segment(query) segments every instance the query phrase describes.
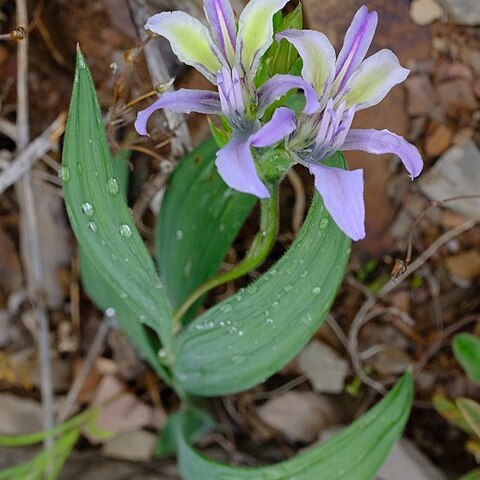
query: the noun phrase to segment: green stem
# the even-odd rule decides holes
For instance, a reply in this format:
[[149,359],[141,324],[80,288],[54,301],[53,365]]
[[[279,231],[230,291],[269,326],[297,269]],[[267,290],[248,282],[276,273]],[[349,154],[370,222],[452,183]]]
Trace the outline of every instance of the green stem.
[[174,315],[173,320],[175,333],[179,331],[181,327],[181,320],[184,315],[195,302],[209,291],[219,286],[234,280],[248,273],[258,267],[264,262],[275,242],[277,237],[279,225],[279,188],[277,184],[270,191],[270,198],[261,200],[261,212],[260,229],[255,237],[249,250],[244,259],[231,270],[221,274],[207,281],[194,290]]

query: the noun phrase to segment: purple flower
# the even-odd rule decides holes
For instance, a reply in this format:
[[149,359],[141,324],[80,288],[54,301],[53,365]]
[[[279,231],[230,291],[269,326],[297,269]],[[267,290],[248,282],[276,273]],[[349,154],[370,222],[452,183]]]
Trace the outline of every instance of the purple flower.
[[[204,8],[210,27],[210,31],[200,22],[183,12],[164,12],[149,18],[146,29],[163,36],[170,42],[172,49],[181,61],[195,68],[214,84],[218,86],[218,92],[184,89],[165,93],[149,107],[138,114],[135,127],[139,134],[147,135],[147,121],[156,110],[164,108],[183,113],[196,112],[206,114],[226,115],[233,130],[232,140],[217,153],[217,168],[228,185],[237,190],[264,198],[269,196],[268,190],[258,176],[250,146],[258,146],[260,134],[264,136],[261,143],[264,147],[274,145],[290,134],[295,127],[293,112],[284,108],[273,116],[269,123],[261,127],[260,120],[270,105],[294,88],[303,90],[306,97],[305,113],[312,113],[318,110],[319,105],[315,89],[301,77],[290,75],[277,75],[270,79],[258,90],[254,87],[254,79],[262,56],[273,42],[273,15],[286,4],[289,0],[251,0],[240,16],[237,28],[232,8],[228,0],[204,0]],[[280,138],[276,132],[281,132],[285,135]],[[274,130],[275,135],[266,135]]]
[[277,38],[287,40],[295,46],[303,60],[302,77],[313,86],[318,96],[320,107],[314,114],[305,115],[298,120],[296,132],[289,138],[286,148],[297,162],[307,166],[315,178],[315,186],[323,198],[325,206],[339,227],[355,241],[365,237],[365,211],[363,193],[363,170],[347,171],[324,165],[323,161],[339,150],[360,150],[376,154],[392,153],[400,158],[412,179],[421,174],[423,162],[417,149],[403,138],[386,130],[362,130],[350,129],[356,111],[378,104],[394,86],[404,81],[410,72],[401,67],[397,57],[389,50],[384,49],[364,60],[373,38],[377,24],[376,12],[369,13],[366,7],[361,6],[347,32],[343,46],[337,59],[333,47],[325,36],[319,32],[291,30],[280,33]]

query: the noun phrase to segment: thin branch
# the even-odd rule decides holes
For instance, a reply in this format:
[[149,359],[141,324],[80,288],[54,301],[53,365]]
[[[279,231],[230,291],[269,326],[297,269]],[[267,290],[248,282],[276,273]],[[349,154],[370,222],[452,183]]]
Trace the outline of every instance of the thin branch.
[[[22,259],[26,273],[28,292],[31,301],[34,307],[36,320],[38,327],[38,342],[44,429],[50,431],[54,425],[54,400],[50,354],[49,323],[42,293],[43,277],[43,268],[40,242],[38,230],[38,222],[33,184],[33,178],[29,169],[17,187],[17,194],[21,211],[21,230],[20,234]],[[17,150],[21,152],[26,149],[30,141],[29,122],[28,89],[28,38],[18,42],[17,75]],[[19,25],[28,27],[28,18],[26,0],[16,0],[17,20]],[[45,439],[45,448],[51,447],[54,439],[48,434]]]
[[8,188],[17,182],[30,170],[34,163],[40,159],[44,155],[53,147],[57,145],[59,137],[63,134],[65,123],[65,114],[61,113],[45,131],[25,148],[20,153],[14,161],[0,175],[0,196]]
[[9,138],[14,141],[16,141],[17,130],[16,129],[16,125],[2,118],[0,118],[0,133],[1,133]]

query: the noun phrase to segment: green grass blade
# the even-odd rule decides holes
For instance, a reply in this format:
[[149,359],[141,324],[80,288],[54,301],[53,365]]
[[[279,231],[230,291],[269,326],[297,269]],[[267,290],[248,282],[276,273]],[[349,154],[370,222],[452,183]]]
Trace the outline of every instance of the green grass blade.
[[453,350],[456,358],[472,380],[480,384],[480,338],[472,334],[466,333],[462,333],[455,336],[453,343]]
[[[357,480],[371,480],[381,467],[393,446],[401,435],[408,417],[412,402],[413,386],[411,374],[407,373],[379,404],[341,433],[324,444],[312,448],[308,452],[276,465],[254,469],[228,466],[213,462],[198,453],[188,444],[180,433],[179,438],[179,463],[182,480]],[[178,429],[181,433],[181,424]]]
[[[177,381],[187,392],[202,396],[224,395],[247,389],[263,381],[281,368],[297,354],[319,327],[329,310],[344,276],[344,272],[350,253],[351,242],[339,229],[325,210],[320,198],[316,195],[307,219],[298,237],[286,255],[263,276],[244,290],[214,307],[198,318],[179,337],[176,369]],[[340,166],[344,165],[343,155],[337,155],[333,161]]]
[[65,138],[62,173],[68,215],[80,247],[110,288],[113,307],[117,312],[119,322],[140,353],[165,378],[165,373],[158,359],[156,349],[152,345],[143,324],[154,330],[160,338],[168,355],[172,351],[173,337],[171,311],[167,298],[156,272],[153,262],[135,226],[124,197],[120,190],[110,155],[92,80],[82,55],[79,50],[73,93]]
[[238,193],[228,188],[217,172],[214,162],[218,148],[215,141],[210,138],[186,156],[177,167],[165,194],[156,227],[156,250],[161,276],[173,307],[178,308],[193,290],[202,283],[216,274],[231,245],[256,201],[255,197]]

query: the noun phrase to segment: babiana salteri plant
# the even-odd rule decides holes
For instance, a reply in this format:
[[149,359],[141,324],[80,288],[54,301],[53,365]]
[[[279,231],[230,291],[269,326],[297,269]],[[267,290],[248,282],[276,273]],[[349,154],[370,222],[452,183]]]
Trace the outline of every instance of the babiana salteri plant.
[[[338,57],[328,39],[319,32],[303,29],[301,6],[284,16],[281,12],[289,0],[251,0],[237,19],[228,0],[203,0],[208,26],[182,12],[163,12],[148,19],[146,30],[167,39],[179,60],[199,70],[213,85],[212,90],[181,90],[163,93],[156,102],[138,114],[135,126],[139,134],[147,134],[147,121],[158,108],[184,113],[195,112],[220,117],[220,123],[210,122],[213,137],[181,160],[168,185],[156,223],[155,264],[139,235],[126,202],[120,164],[111,159],[92,81],[83,56],[79,51],[61,172],[69,217],[81,249],[82,279],[91,297],[101,309],[114,308],[120,325],[145,360],[178,395],[184,406],[171,418],[167,431],[177,453],[180,473],[185,480],[255,479],[368,480],[372,479],[405,426],[412,399],[412,377],[407,373],[378,405],[335,438],[283,463],[255,469],[219,464],[199,454],[191,444],[188,423],[199,397],[211,397],[238,393],[262,383],[297,355],[317,330],[327,314],[342,281],[353,241],[365,237],[362,170],[349,171],[341,150],[361,150],[377,154],[392,153],[398,156],[413,180],[422,170],[422,161],[416,148],[392,132],[350,128],[356,112],[378,103],[409,74],[390,50],[383,50],[365,59],[377,25],[377,14],[363,7],[356,13]],[[197,310],[208,291],[258,268],[266,259],[278,234],[280,182],[295,163],[306,166],[314,176],[316,192],[300,233],[282,258],[249,286],[197,316]],[[226,273],[219,273],[220,264],[258,199],[260,203],[260,228],[243,260]]]

